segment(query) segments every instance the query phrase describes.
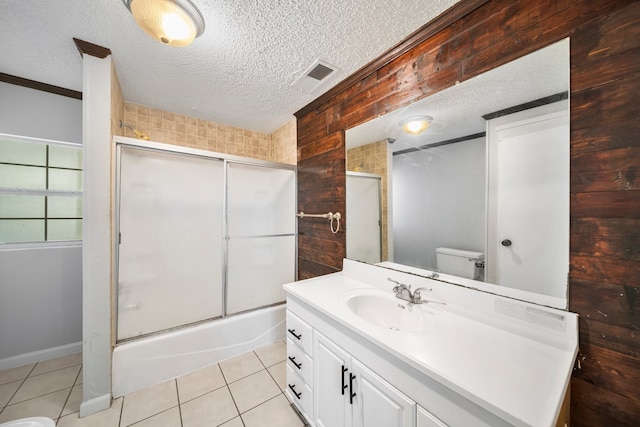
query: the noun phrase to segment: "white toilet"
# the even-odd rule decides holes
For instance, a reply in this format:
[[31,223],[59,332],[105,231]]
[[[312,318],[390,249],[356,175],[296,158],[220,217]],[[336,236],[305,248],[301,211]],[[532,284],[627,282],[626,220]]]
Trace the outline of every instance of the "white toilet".
[[481,280],[483,275],[482,267],[476,266],[476,263],[482,263],[484,259],[484,254],[480,252],[468,251],[464,250],[441,247],[436,249],[437,263],[437,268],[439,272],[470,279]]
[[55,427],[55,423],[52,419],[43,417],[32,417],[28,418],[24,418],[0,424],[0,427]]

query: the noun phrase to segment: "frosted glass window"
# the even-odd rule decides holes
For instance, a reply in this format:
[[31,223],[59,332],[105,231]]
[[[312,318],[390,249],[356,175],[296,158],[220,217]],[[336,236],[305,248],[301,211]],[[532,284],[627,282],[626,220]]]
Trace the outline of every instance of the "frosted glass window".
[[120,209],[119,214],[121,241],[119,248],[118,307],[117,339],[120,340],[221,316],[222,312],[222,285],[223,281],[222,260],[223,241],[222,228],[223,210],[224,164],[220,160],[122,147],[120,159]]
[[295,171],[250,165],[230,163],[228,173],[228,236],[251,236],[291,234],[295,233]]
[[44,220],[28,219],[22,219],[18,220],[0,220],[0,243],[7,243],[30,242],[43,241],[45,236],[45,227]]
[[58,145],[49,145],[49,166],[52,167],[76,169],[82,169],[83,152],[81,148]]
[[46,144],[31,143],[20,141],[16,141],[0,140],[0,163],[10,163],[28,165],[35,165],[46,166]]
[[15,195],[9,194],[0,194],[0,219],[5,218],[44,218],[45,214],[45,197],[43,196]]
[[[26,138],[12,140],[10,136],[5,135],[0,141],[0,225],[2,232],[0,243],[40,242],[48,240],[80,240],[82,236],[82,196],[73,193],[82,192],[82,146],[48,144]],[[19,189],[21,194],[16,194],[15,189]],[[60,220],[48,221],[52,217]]]
[[82,191],[82,171],[49,168],[49,189],[63,191]]
[[295,280],[295,236],[280,236],[276,237],[256,238],[232,238],[229,242],[227,292],[227,313],[232,314],[285,301],[285,293],[281,286]]
[[82,220],[78,219],[51,219],[47,221],[47,241],[82,240]]
[[47,214],[48,218],[82,218],[83,206],[83,202],[82,197],[61,197],[49,196],[47,202]]
[[0,187],[9,188],[34,189],[46,189],[46,168],[31,166],[24,166],[5,164],[0,164]]

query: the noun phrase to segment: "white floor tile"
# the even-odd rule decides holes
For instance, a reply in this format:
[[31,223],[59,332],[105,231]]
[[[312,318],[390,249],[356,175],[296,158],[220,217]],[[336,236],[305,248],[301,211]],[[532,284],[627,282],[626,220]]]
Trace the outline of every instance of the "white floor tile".
[[195,398],[217,389],[226,385],[225,380],[219,366],[216,364],[177,378],[178,392],[180,403],[184,403]]
[[284,396],[281,394],[276,397],[261,405],[241,415],[244,422],[245,427],[269,427],[273,426],[284,427],[300,427],[305,426],[303,422],[291,407],[290,404]]
[[110,408],[80,419],[78,413],[74,413],[60,418],[57,424],[57,427],[118,427],[119,425],[121,414],[123,398],[120,398],[113,401]]
[[11,405],[19,402],[24,401],[56,391],[71,388],[75,381],[81,366],[74,366],[35,376],[29,376],[10,401]]
[[6,405],[10,400],[23,382],[23,380],[16,381],[0,385],[0,409]]
[[286,343],[283,341],[279,341],[275,343],[264,347],[256,349],[255,352],[261,361],[265,365],[263,366],[269,367],[285,360],[286,356]]
[[264,367],[254,352],[249,352],[235,357],[219,363],[221,369],[227,383],[231,383],[252,374],[264,368]]
[[176,384],[176,380],[170,380],[129,394],[124,397],[121,424],[123,426],[127,426],[177,406],[178,402]]
[[282,392],[266,370],[258,372],[233,383],[229,384],[229,388],[236,404],[241,414],[265,402],[281,393]]
[[82,402],[83,396],[83,389],[82,385],[78,385],[73,387],[62,412],[62,417],[72,413],[80,411],[80,406]]
[[78,353],[70,355],[61,357],[49,360],[43,362],[39,362],[31,373],[30,376],[38,375],[73,366],[80,365],[82,364],[82,353]]
[[276,382],[280,389],[284,392],[287,385],[286,370],[287,362],[283,361],[268,368],[270,374]]
[[[141,421],[132,425],[134,427],[182,427],[179,407],[175,407],[166,411]],[[126,427],[127,426],[122,425],[122,427]]]
[[181,405],[181,410],[183,427],[210,427],[217,426],[229,420],[231,420],[239,415],[230,393],[227,387],[224,387],[204,395]]
[[237,417],[221,425],[220,427],[244,427],[244,424],[241,418],[239,417]]
[[36,364],[27,365],[6,370],[0,371],[0,384],[4,384],[9,382],[13,382],[19,380],[25,379],[29,374],[32,370]]
[[51,393],[18,403],[7,406],[0,414],[0,423],[14,420],[22,418],[41,416],[42,417],[48,417],[54,419],[58,418],[71,391],[70,388]]

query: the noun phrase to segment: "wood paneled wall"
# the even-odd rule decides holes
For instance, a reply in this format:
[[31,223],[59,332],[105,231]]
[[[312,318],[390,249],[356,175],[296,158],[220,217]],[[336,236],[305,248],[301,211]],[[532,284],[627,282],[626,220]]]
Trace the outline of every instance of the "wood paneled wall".
[[[566,37],[571,37],[571,202],[569,298],[571,310],[580,314],[580,369],[575,370],[572,379],[572,426],[637,426],[640,421],[640,161],[640,3],[629,0],[489,0],[464,0],[394,48],[298,112],[298,209],[310,213],[345,212],[345,130],[434,93]],[[307,278],[340,270],[346,252],[344,228],[335,235],[330,232],[326,220],[299,220],[299,279]]]

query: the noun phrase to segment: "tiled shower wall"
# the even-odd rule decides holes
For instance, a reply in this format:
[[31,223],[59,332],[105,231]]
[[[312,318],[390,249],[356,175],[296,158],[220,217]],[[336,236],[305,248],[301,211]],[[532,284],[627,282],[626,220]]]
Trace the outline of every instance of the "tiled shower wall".
[[[152,141],[240,156],[285,163],[296,164],[297,159],[296,136],[296,123],[294,119],[270,134],[229,126],[189,116],[182,115],[136,104],[125,102],[124,121],[131,125],[139,131],[147,133]],[[135,137],[134,133],[129,129],[124,129],[124,136]]]

